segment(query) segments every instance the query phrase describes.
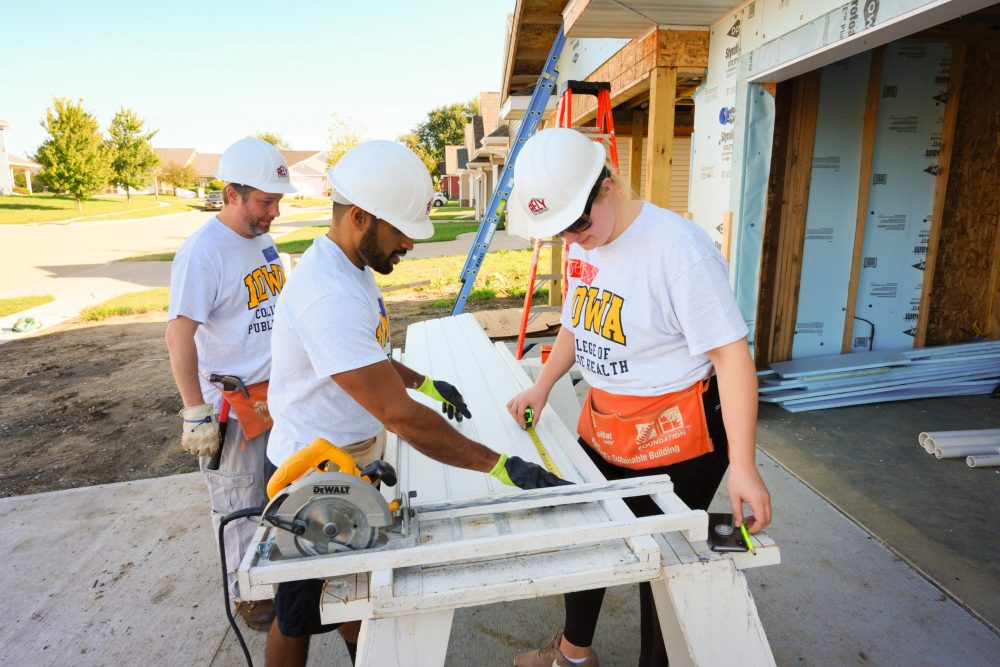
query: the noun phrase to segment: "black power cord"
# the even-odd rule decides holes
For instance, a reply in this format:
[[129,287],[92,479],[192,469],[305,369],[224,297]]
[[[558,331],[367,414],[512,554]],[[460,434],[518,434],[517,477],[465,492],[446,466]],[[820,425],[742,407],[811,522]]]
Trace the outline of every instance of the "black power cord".
[[247,646],[232,612],[229,595],[228,584],[228,574],[224,538],[224,531],[227,524],[234,520],[262,515],[264,507],[255,507],[236,511],[222,518],[220,524],[218,535],[218,541],[221,565],[225,608],[228,621],[238,640],[244,655],[248,667],[253,667],[253,663]]

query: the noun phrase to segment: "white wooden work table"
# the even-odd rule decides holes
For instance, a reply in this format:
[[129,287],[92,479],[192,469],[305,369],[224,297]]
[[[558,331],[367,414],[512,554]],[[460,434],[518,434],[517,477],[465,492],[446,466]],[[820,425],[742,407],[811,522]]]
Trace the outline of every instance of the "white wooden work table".
[[[651,582],[671,665],[774,665],[772,654],[741,569],[779,563],[779,548],[765,536],[756,537],[756,553],[720,555],[707,548],[707,514],[689,509],[673,492],[667,478],[615,485],[615,493],[577,443],[574,426],[580,408],[568,378],[562,378],[535,430],[561,473],[577,486],[529,492],[509,488],[481,473],[448,467],[429,459],[390,433],[385,459],[396,467],[400,484],[382,491],[390,499],[415,490],[411,505],[418,512],[419,536],[414,546],[259,564],[252,548],[239,569],[244,596],[254,599],[271,597],[276,582],[317,577],[328,579],[320,610],[324,623],[362,619],[357,665],[430,667],[444,663],[454,610],[458,608],[645,581]],[[404,352],[395,355],[411,368],[456,385],[465,397],[474,418],[455,425],[463,434],[497,451],[542,463],[534,443],[505,410],[507,401],[532,380],[502,343],[492,344],[471,314],[410,325]],[[620,498],[640,491],[653,495],[666,514],[636,519]],[[561,618],[539,619],[558,630]],[[254,542],[268,538],[268,529],[260,528]],[[421,394],[417,399],[436,409],[440,407]]]

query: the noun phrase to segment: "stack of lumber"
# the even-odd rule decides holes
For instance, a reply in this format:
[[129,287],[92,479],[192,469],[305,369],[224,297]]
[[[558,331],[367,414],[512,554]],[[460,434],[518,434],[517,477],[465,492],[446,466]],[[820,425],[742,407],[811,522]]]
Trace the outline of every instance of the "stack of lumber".
[[909,350],[858,352],[836,356],[777,362],[760,375],[760,401],[779,404],[791,412],[795,412],[881,402],[943,396],[990,394],[1000,383],[1000,341],[976,342]]

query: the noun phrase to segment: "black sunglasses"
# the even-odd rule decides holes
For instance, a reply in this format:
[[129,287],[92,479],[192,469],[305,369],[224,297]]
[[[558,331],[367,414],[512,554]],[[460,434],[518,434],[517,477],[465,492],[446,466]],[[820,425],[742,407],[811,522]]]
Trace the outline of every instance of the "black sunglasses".
[[555,236],[562,237],[566,232],[575,233],[580,233],[585,231],[591,227],[593,223],[590,217],[591,208],[596,198],[600,191],[600,188],[605,179],[609,177],[611,172],[604,166],[588,196],[582,215],[568,227]]

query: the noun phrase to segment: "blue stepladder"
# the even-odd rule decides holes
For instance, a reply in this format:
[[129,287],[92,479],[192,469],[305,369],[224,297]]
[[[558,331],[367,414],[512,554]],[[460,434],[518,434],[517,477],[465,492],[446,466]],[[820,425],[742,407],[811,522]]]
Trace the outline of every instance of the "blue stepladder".
[[461,287],[451,314],[457,315],[462,313],[505,209],[513,183],[513,171],[517,157],[523,145],[537,130],[548,102],[555,88],[558,71],[555,67],[567,39],[561,26],[552,45],[541,74],[532,94],[523,120],[518,131],[487,207],[475,239],[471,247],[460,276]]

